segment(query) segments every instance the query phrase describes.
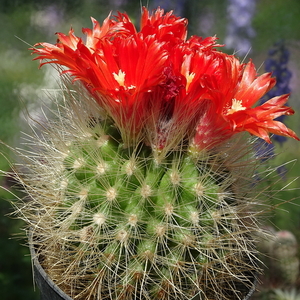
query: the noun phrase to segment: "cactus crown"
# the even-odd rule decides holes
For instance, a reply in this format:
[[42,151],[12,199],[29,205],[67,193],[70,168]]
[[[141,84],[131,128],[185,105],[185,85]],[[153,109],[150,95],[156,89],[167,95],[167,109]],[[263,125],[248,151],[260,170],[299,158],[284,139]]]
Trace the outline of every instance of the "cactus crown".
[[85,43],[71,31],[68,36],[58,33],[59,41],[55,46],[42,42],[32,52],[39,54],[38,58],[65,67],[63,72],[78,82],[72,88],[65,82],[62,105],[58,104],[55,118],[49,119],[42,136],[33,139],[31,152],[21,154],[29,171],[19,172],[17,176],[30,196],[19,209],[31,228],[41,263],[56,283],[75,299],[190,299],[197,295],[202,299],[243,299],[253,284],[253,278],[258,269],[252,233],[257,231],[255,200],[250,189],[255,169],[255,160],[249,150],[250,142],[242,138],[228,140],[238,132],[247,131],[269,141],[268,132],[299,138],[292,131],[273,119],[281,115],[294,113],[291,108],[284,106],[288,96],[277,97],[256,108],[250,107],[276,83],[268,73],[257,77],[253,63],[242,64],[234,57],[217,51],[216,38],[186,37],[186,21],[158,8],[152,15],[144,8],[141,23],[141,31],[137,31],[126,14],[118,14],[115,19],[107,18],[101,27],[93,18],[94,28],[82,30],[88,36]]

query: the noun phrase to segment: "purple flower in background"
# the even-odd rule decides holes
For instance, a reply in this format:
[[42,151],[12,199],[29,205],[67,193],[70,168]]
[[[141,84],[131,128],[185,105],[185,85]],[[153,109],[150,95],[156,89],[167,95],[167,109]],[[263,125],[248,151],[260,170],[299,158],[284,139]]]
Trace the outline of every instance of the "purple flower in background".
[[[284,41],[280,41],[275,43],[273,47],[268,52],[269,55],[265,62],[265,72],[271,72],[273,77],[276,77],[276,84],[260,101],[260,105],[272,98],[284,94],[290,94],[291,90],[289,86],[290,80],[292,76],[292,72],[288,68],[288,64],[290,53],[286,47]],[[274,148],[274,144],[268,144],[264,141],[258,141],[255,146],[256,155],[263,161],[274,157],[275,153]],[[287,170],[285,166],[280,166],[277,168],[277,172],[283,180],[286,180],[286,176]],[[271,139],[277,142],[282,145],[288,138],[274,134]],[[279,116],[276,120],[283,122],[285,116]]]
[[233,49],[241,56],[248,54],[251,48],[251,38],[255,35],[255,31],[252,27],[252,19],[254,15],[256,6],[256,0],[228,0],[227,15],[228,15],[227,34],[225,40],[225,44],[228,49]]
[[[289,86],[290,80],[292,76],[292,72],[288,68],[288,63],[290,54],[283,41],[280,41],[275,43],[273,47],[269,51],[269,56],[265,62],[265,71],[272,73],[273,77],[276,77],[277,82],[273,89],[268,92],[261,100],[261,104],[270,99],[277,96],[284,94],[288,94],[292,91]],[[287,140],[285,137],[275,135],[271,138],[281,144]],[[279,116],[276,120],[283,122],[285,116]]]
[[258,158],[263,162],[268,160],[274,157],[275,155],[274,148],[274,144],[270,144],[265,142],[266,141],[259,139],[261,140],[257,140],[257,141],[254,145],[255,153],[257,158]]

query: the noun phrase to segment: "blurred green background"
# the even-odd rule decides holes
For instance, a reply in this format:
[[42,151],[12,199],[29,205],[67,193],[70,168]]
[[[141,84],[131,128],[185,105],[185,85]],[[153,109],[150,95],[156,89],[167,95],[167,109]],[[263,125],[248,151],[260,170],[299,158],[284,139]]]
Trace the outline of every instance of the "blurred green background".
[[[82,27],[91,27],[90,15],[101,22],[111,11],[126,11],[134,21],[139,19],[141,4],[153,8],[159,5],[167,10],[172,9],[178,14],[189,19],[189,35],[195,34],[203,36],[218,35],[221,45],[227,41],[230,47],[223,49],[229,53],[235,52],[242,60],[252,58],[261,73],[265,68],[264,62],[268,57],[268,52],[276,42],[283,41],[290,54],[287,66],[292,75],[289,85],[291,92],[289,103],[296,111],[296,115],[287,119],[286,124],[300,135],[300,29],[300,0],[252,0],[254,7],[245,6],[242,10],[243,14],[234,11],[235,7],[234,0],[144,1],[114,0],[110,1],[96,0],[83,1],[79,0],[42,0],[38,1],[26,0],[0,0],[0,140],[15,148],[20,145],[20,131],[26,130],[24,112],[28,110],[33,116],[39,116],[39,106],[46,100],[42,90],[56,87],[56,73],[52,73],[51,66],[38,70],[38,62],[33,62],[28,49],[33,44],[44,41],[55,43],[56,39],[54,33],[58,31],[67,33],[70,27],[74,27],[75,33],[80,34]],[[29,250],[24,245],[27,241],[18,237],[23,234],[21,229],[23,224],[19,221],[7,216],[13,210],[8,200],[14,200],[14,196],[5,189],[14,191],[9,180],[4,175],[1,179],[1,185],[5,188],[0,190],[0,298],[4,300],[31,300],[38,299],[38,292],[34,291]],[[276,176],[274,189],[279,190],[286,186],[286,191],[277,193],[277,202],[293,202],[282,205],[275,211],[270,213],[271,222],[279,229],[291,230],[300,242],[300,219],[299,194],[300,180],[295,178],[300,175],[300,162],[294,161],[300,157],[300,144],[293,140],[289,140],[281,144],[275,143],[275,150],[279,155],[270,161],[275,167],[291,161],[286,167],[288,171],[284,177]],[[1,148],[0,169],[8,172],[10,168],[7,158],[13,161],[13,155],[7,146]],[[240,5],[250,1],[242,0]],[[239,16],[234,18],[234,13]],[[240,38],[240,43],[236,43]]]

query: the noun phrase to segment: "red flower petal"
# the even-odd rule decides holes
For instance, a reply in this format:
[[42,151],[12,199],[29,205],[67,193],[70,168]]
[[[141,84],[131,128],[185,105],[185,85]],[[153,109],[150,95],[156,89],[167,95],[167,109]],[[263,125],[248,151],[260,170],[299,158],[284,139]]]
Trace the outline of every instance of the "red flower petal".
[[250,61],[245,67],[242,74],[242,77],[239,84],[237,93],[235,94],[235,98],[240,100],[244,100],[243,102],[244,106],[249,107],[256,103],[258,99],[259,99],[264,95],[276,84],[276,79],[272,78],[270,73],[266,73],[258,77],[253,63]]
[[151,36],[155,35],[157,40],[162,41],[167,41],[173,43],[177,43],[179,40],[180,42],[185,40],[187,35],[187,20],[183,18],[176,17],[171,10],[169,13],[164,14],[164,10],[159,8],[150,16],[148,11],[144,6],[141,21],[141,33],[146,36]]

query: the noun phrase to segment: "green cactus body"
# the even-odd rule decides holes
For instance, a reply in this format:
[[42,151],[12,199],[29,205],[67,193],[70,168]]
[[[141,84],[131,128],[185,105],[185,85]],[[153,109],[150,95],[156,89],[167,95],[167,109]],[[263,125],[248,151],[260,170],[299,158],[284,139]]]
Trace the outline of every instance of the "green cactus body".
[[297,256],[297,251],[298,247],[296,238],[293,233],[285,230],[276,232],[275,239],[272,245],[272,250],[271,254],[273,259],[272,260],[272,266],[275,271],[275,273],[280,285],[287,286],[293,286],[296,282],[298,278],[299,274],[299,260]]
[[[224,167],[232,158],[207,152],[195,153],[190,146],[165,153],[154,151],[146,144],[140,143],[135,147],[125,147],[119,133],[114,126],[106,121],[76,123],[77,115],[67,117],[71,111],[78,111],[73,107],[58,123],[65,123],[64,131],[54,125],[49,131],[52,138],[46,142],[34,141],[34,147],[38,144],[44,148],[33,161],[36,172],[25,184],[33,200],[26,209],[31,211],[31,229],[37,245],[44,241],[42,246],[37,248],[43,265],[54,280],[62,273],[64,278],[56,281],[59,286],[77,299],[183,299],[189,299],[202,291],[207,299],[228,299],[242,299],[244,294],[234,295],[226,287],[238,285],[251,286],[253,278],[250,260],[256,259],[249,234],[253,229],[246,221],[252,217],[244,209],[251,201],[246,198],[245,179],[240,173],[240,160],[236,167]],[[92,112],[87,109],[85,113],[88,121]]]

